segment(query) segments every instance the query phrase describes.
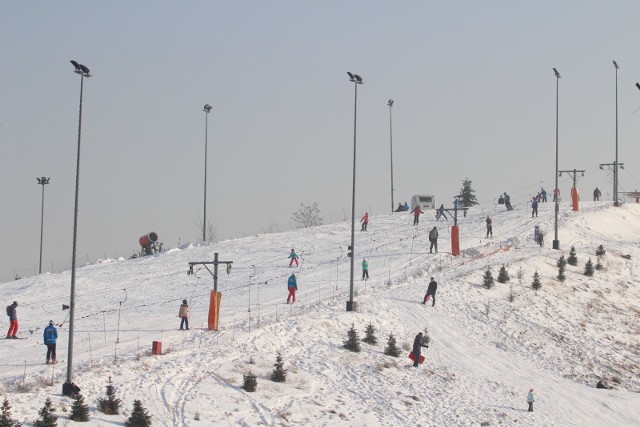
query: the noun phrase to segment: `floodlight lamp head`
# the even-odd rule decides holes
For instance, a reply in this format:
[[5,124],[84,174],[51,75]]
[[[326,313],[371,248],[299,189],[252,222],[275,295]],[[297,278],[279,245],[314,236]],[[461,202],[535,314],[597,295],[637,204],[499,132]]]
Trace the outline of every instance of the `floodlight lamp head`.
[[603,170],[603,168],[604,170],[603,165],[599,165],[599,169]]
[[555,76],[557,77],[555,78],[561,78],[560,74],[556,68],[553,68]]
[[90,70],[85,66],[81,64],[80,64],[74,60],[71,60],[72,66],[73,64],[75,68],[74,72],[84,77],[91,77],[90,72]]
[[349,74],[350,81],[353,81],[351,82],[355,81],[354,75],[350,72],[347,72],[348,76]]
[[620,68],[619,67],[616,61],[614,61],[616,60],[612,61],[614,66],[616,70]]
[[360,75],[354,74],[355,80],[356,78],[356,83],[359,84],[363,84],[363,80]]
[[390,99],[389,98],[388,105],[390,107],[392,107],[394,102],[394,100]]
[[559,177],[562,176],[562,172],[559,172]]
[[212,108],[213,107],[208,104],[205,104],[203,108],[203,112],[204,110],[207,114],[210,113],[210,112]]
[[636,85],[637,88],[640,89],[640,83],[637,82]]

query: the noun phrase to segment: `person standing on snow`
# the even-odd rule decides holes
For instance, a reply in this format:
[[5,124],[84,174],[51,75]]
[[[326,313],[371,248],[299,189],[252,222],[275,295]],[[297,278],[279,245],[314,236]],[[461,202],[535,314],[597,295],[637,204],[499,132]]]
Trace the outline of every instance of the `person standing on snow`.
[[486,219],[486,238],[490,238],[489,237],[490,234],[492,238],[492,218],[488,215]]
[[297,286],[297,281],[296,277],[294,273],[292,273],[288,280],[288,284],[287,285],[289,293],[288,297],[287,298],[287,304],[289,304],[291,298],[293,299],[292,303],[295,303],[296,299],[295,292],[296,294]]
[[559,188],[556,188],[553,192],[553,202],[556,202],[557,198],[559,202],[560,191]]
[[183,330],[183,329],[189,330],[188,320],[189,318],[189,306],[186,299],[185,298],[180,306],[179,311],[179,315],[177,316],[181,318],[180,328],[178,329]]
[[56,355],[56,344],[58,333],[53,321],[54,320],[50,320],[49,324],[44,330],[43,336],[44,342],[47,346],[46,360],[46,364],[54,364],[57,362]]
[[540,194],[542,198],[542,202],[547,202],[547,194],[546,190],[543,189],[545,188],[541,188],[541,190]]
[[434,226],[429,233],[430,249],[430,253],[432,253],[432,251],[435,247],[435,251],[437,254],[438,250],[437,248],[438,232],[437,227]]
[[594,201],[599,201],[599,199],[601,195],[601,191],[596,187],[593,192]]
[[538,199],[533,197],[531,205],[532,207],[532,219],[535,215],[536,218],[538,215]]
[[529,412],[533,412],[533,405],[534,401],[535,401],[534,390],[535,389],[531,388],[527,396],[528,410]]
[[413,225],[416,226],[418,225],[419,221],[419,216],[424,213],[421,209],[419,205],[418,205],[409,213],[414,213],[414,220]]
[[368,279],[369,279],[368,268],[368,261],[364,258],[363,257],[362,266],[362,280]]
[[291,259],[291,260],[289,264],[289,268],[290,266],[291,268],[293,263],[295,260],[296,266],[299,266],[298,257],[293,248],[292,248],[289,256],[287,257]]
[[367,231],[367,227],[369,219],[368,214],[368,212],[365,212],[365,215],[362,217],[361,222],[362,224],[361,231]]
[[437,209],[436,219],[438,220],[443,217],[448,220],[448,218],[445,213],[445,209],[442,203],[438,210]]
[[437,287],[437,282],[433,279],[435,278],[431,277],[431,280],[428,286],[428,288],[425,296],[423,302],[423,304],[425,304],[429,301],[431,297],[433,298],[432,307],[435,306],[435,298]]
[[511,210],[513,209],[511,204],[510,201],[510,197],[505,191],[504,196],[504,203],[507,210]]
[[414,340],[413,349],[412,351],[415,357],[414,363],[413,365],[414,367],[418,367],[421,354],[421,348],[424,347],[428,348],[428,346],[422,342],[423,337],[423,333],[419,332],[416,336]]
[[11,339],[11,338],[16,339],[19,326],[18,322],[17,313],[17,308],[18,304],[15,300],[11,305],[7,307],[7,314],[9,315],[10,325],[6,338]]

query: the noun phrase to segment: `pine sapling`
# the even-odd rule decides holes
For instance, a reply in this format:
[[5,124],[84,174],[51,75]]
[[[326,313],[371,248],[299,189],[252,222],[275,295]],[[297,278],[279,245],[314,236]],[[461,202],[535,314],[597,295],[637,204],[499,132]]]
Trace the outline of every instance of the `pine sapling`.
[[347,341],[344,342],[344,347],[349,350],[353,352],[360,352],[361,350],[360,344],[360,340],[353,324],[352,325],[352,326],[348,332],[348,337]]
[[431,342],[431,339],[428,332],[428,328],[425,327],[422,339],[422,345],[428,347]]
[[597,258],[597,262],[595,266],[595,269],[599,271],[603,270],[604,267],[601,262],[601,258],[599,255]]
[[121,400],[115,397],[115,390],[112,381],[111,377],[108,378],[108,383],[106,387],[106,398],[98,398],[98,402],[97,409],[106,414],[111,415],[118,414],[120,409],[121,404]]
[[284,365],[281,353],[277,353],[276,362],[274,365],[274,369],[271,376],[271,380],[275,382],[285,382],[286,380],[287,369],[284,369]]
[[483,277],[483,286],[488,289],[491,289],[494,285],[494,280],[491,271],[489,267],[487,267]]
[[6,396],[1,407],[0,420],[0,427],[21,427],[23,424],[13,419],[11,413],[11,407],[9,402]]
[[365,337],[361,340],[371,345],[376,345],[377,343],[377,338],[375,335],[375,327],[370,323],[369,323],[365,331]]
[[54,414],[55,410],[50,399],[47,398],[43,407],[38,411],[39,417],[34,423],[34,427],[57,427],[57,421],[58,417]]
[[600,244],[596,250],[596,253],[595,253],[597,257],[603,256],[607,253],[606,252],[602,244],[601,245]]
[[564,257],[564,255],[562,255],[558,261],[557,264],[558,270],[558,274],[557,278],[562,282],[566,279],[565,273],[565,269],[567,262]]
[[400,353],[400,352],[397,346],[395,337],[391,334],[390,333],[387,343],[387,345],[384,350],[384,354],[390,356],[395,357],[399,357]]
[[541,288],[541,284],[538,272],[536,270],[533,276],[532,288],[535,290],[539,290]]
[[501,268],[500,269],[499,274],[497,280],[501,283],[505,283],[509,281],[510,279],[510,277],[505,265],[503,264]]
[[577,266],[578,260],[577,256],[576,255],[576,251],[574,246],[572,246],[570,251],[569,256],[567,260],[568,264],[573,266]]
[[151,420],[152,416],[148,414],[147,410],[142,405],[141,400],[134,400],[133,409],[129,418],[125,422],[125,426],[130,427],[147,427],[151,425]]
[[589,258],[585,265],[584,275],[590,277],[592,277],[594,273],[594,267],[592,262],[590,258]]
[[78,422],[85,422],[89,421],[89,407],[85,402],[84,397],[80,394],[76,394],[74,397],[74,401],[72,405],[70,414],[69,419]]
[[256,390],[257,386],[257,376],[250,371],[245,375],[243,375],[243,384],[242,388],[246,391],[249,392],[253,392]]

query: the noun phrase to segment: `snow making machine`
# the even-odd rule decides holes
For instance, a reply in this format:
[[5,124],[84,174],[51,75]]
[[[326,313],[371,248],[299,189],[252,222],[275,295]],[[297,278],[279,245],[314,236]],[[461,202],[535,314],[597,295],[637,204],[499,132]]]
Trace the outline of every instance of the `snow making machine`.
[[152,255],[152,254],[160,252],[162,248],[162,244],[158,242],[158,235],[154,232],[149,232],[148,234],[144,235],[139,238],[139,243],[142,248],[140,256]]

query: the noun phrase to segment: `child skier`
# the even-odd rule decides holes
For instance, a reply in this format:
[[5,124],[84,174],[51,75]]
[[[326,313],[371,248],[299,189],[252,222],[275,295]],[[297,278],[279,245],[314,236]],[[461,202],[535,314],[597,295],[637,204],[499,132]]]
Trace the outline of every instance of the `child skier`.
[[361,222],[362,224],[361,231],[367,231],[367,227],[369,219],[368,214],[368,212],[365,212],[365,215],[362,217]]
[[368,279],[369,279],[368,268],[368,261],[364,258],[363,257],[362,266],[362,280]]
[[527,396],[528,410],[529,412],[533,412],[533,404],[535,400],[534,394],[534,390],[535,389],[531,388]]
[[15,300],[11,305],[7,307],[7,313],[9,317],[10,323],[10,327],[7,333],[6,339],[13,339],[17,338],[17,334],[19,326],[18,322],[17,313],[17,308],[18,304]]
[[183,325],[185,330],[189,330],[188,322],[189,314],[189,306],[186,299],[185,298],[180,306],[179,311],[179,315],[177,316],[181,318],[180,328],[178,329],[183,330]]
[[289,264],[289,268],[290,266],[291,268],[293,263],[295,260],[296,266],[299,266],[298,257],[293,248],[292,248],[289,256],[287,257],[291,259],[291,260]]
[[287,285],[289,293],[287,300],[287,304],[289,304],[291,298],[293,299],[293,303],[295,303],[296,299],[295,295],[297,288],[297,282],[296,277],[294,273],[292,273],[288,280],[288,284]]

